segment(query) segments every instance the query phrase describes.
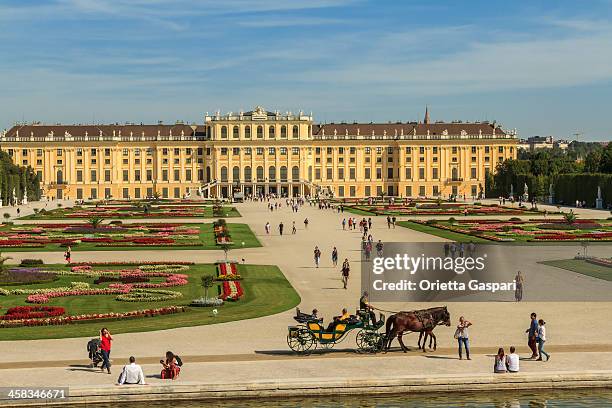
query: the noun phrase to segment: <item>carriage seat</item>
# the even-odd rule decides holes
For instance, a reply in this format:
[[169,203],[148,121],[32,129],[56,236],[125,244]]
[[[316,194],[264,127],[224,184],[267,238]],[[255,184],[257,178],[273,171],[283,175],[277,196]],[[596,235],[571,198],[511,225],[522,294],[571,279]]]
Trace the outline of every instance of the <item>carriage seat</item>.
[[316,317],[310,314],[308,314],[301,312],[299,308],[296,308],[296,316],[294,316],[294,320],[295,320],[299,323],[316,322],[323,323],[323,319],[321,318]]
[[336,340],[342,337],[345,332],[347,328],[347,322],[339,322],[334,326],[334,330],[330,331],[326,331],[322,325],[317,322],[308,322],[308,327],[312,332],[317,339],[325,341],[325,340],[329,341]]

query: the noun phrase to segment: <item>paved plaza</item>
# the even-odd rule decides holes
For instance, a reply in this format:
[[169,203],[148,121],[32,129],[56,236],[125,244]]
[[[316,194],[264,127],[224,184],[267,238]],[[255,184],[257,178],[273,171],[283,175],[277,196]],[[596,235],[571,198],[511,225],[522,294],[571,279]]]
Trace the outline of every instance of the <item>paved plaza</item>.
[[[314,376],[321,366],[329,376],[391,375],[398,372],[402,375],[486,373],[491,372],[492,356],[499,347],[517,346],[523,355],[527,355],[525,330],[528,326],[530,312],[535,311],[547,321],[548,334],[547,349],[555,356],[550,363],[525,362],[524,371],[608,370],[612,357],[612,324],[609,320],[610,302],[532,302],[537,294],[579,291],[602,293],[612,291],[612,283],[536,263],[543,260],[566,259],[575,256],[575,247],[519,246],[514,267],[523,271],[526,278],[525,302],[516,303],[511,300],[483,303],[451,302],[448,306],[454,324],[462,314],[475,324],[469,330],[475,358],[470,362],[459,362],[456,357],[453,326],[436,328],[439,351],[423,354],[415,350],[405,354],[397,350],[383,355],[354,357],[354,336],[349,335],[334,353],[299,358],[290,354],[286,342],[287,326],[293,324],[293,310],[270,316],[249,320],[152,332],[114,335],[112,358],[116,367],[112,377],[87,369],[86,341],[98,334],[83,332],[81,338],[0,342],[0,385],[111,384],[128,356],[134,355],[145,364],[146,374],[155,374],[159,367],[154,364],[168,348],[182,356],[188,356],[181,381],[221,381],[233,372],[232,378],[291,378]],[[344,307],[353,310],[357,308],[360,294],[360,231],[342,231],[341,219],[353,215],[304,205],[297,214],[285,207],[283,199],[281,209],[271,213],[263,202],[249,202],[237,205],[238,209],[262,243],[263,247],[231,250],[229,257],[245,263],[278,265],[302,298],[300,306],[304,311],[316,307],[327,322]],[[73,252],[73,261],[178,260],[207,263],[223,258],[222,251],[198,250],[160,251]],[[373,238],[388,242],[440,242],[441,238],[400,227],[388,229],[384,217],[373,217]],[[330,258],[333,245],[338,248],[340,261],[348,257],[352,267],[348,290],[342,289],[339,268],[332,267]],[[23,258],[40,258],[49,263],[62,263],[62,252],[12,252],[14,264]],[[417,303],[383,303],[376,306],[386,310],[408,310],[431,306]],[[609,256],[609,246],[593,245],[589,250],[592,255]],[[322,249],[322,266],[315,269],[312,253],[315,245]],[[605,212],[577,209],[578,216],[604,218]],[[406,344],[416,348],[416,335],[407,335]],[[272,233],[266,236],[263,225],[269,221],[272,225]],[[285,234],[280,236],[276,227],[281,220],[285,226]],[[295,221],[298,233],[291,235],[291,225]],[[302,221],[307,217],[310,222],[306,230]],[[25,207],[20,214],[27,214]]]

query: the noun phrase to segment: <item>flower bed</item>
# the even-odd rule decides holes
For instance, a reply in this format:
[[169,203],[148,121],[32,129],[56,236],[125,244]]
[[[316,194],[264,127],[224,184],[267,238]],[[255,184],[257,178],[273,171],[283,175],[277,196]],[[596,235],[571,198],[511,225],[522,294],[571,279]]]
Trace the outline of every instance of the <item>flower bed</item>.
[[133,318],[149,317],[186,312],[187,308],[180,306],[169,306],[160,308],[137,310],[120,313],[109,313],[87,314],[59,317],[36,319],[4,320],[0,320],[0,328],[4,328],[26,326],[38,326],[61,325],[102,320],[121,320]]
[[12,320],[35,319],[54,317],[65,315],[65,309],[61,307],[49,306],[18,306],[8,309],[4,316],[0,316],[0,320]]
[[133,302],[137,302],[164,301],[179,298],[183,296],[180,292],[158,289],[131,289],[128,293],[122,294],[115,298],[120,301]]
[[586,261],[593,264],[610,268],[612,268],[612,259],[610,258],[587,258]]
[[582,220],[571,224],[563,223],[559,220],[500,221],[496,220],[456,220],[452,223],[448,221],[437,221],[433,222],[418,220],[410,220],[421,225],[426,225],[449,231],[473,236],[499,242],[522,241],[526,242],[583,241],[612,241],[612,222],[605,220]]
[[225,301],[237,301],[242,297],[244,293],[241,285],[239,281],[222,281],[222,292],[219,298]]
[[221,263],[217,263],[217,280],[240,280],[241,278],[237,271],[237,267],[236,263],[226,262]]

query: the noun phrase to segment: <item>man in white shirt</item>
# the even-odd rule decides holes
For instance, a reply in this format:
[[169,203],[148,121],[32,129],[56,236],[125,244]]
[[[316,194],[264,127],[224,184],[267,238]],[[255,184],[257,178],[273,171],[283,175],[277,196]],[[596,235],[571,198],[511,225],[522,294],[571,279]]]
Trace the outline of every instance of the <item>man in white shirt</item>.
[[507,371],[511,373],[514,373],[519,372],[519,355],[515,353],[515,347],[511,345],[510,349],[510,353],[506,357],[506,361]]
[[120,376],[118,381],[118,385],[129,384],[134,384],[145,385],[144,375],[141,366],[136,363],[135,357],[131,356],[129,359],[130,364],[125,365]]

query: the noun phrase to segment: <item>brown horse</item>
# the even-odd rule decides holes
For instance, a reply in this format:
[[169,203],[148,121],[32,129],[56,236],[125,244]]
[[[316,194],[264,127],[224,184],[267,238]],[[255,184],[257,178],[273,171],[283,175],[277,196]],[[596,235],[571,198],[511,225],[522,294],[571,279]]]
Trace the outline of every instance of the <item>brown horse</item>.
[[397,337],[403,352],[407,352],[408,349],[402,341],[402,335],[406,332],[416,332],[430,334],[435,338],[433,335],[433,330],[437,325],[442,324],[450,326],[451,322],[450,315],[446,306],[427,309],[404,312],[400,312],[389,317],[386,322],[386,327],[385,350],[389,350],[393,339]]

